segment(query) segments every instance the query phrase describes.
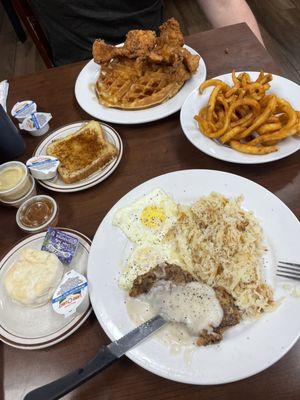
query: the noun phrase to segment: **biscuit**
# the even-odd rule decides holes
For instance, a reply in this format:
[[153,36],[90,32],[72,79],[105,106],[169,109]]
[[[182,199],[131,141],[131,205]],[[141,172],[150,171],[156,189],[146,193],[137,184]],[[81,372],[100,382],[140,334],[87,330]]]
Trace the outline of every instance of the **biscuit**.
[[38,307],[47,303],[51,298],[62,277],[64,271],[64,267],[56,255],[45,251],[29,248],[22,251],[18,260],[10,267],[5,276],[4,281],[4,285],[9,296],[13,301],[25,306],[34,307]]

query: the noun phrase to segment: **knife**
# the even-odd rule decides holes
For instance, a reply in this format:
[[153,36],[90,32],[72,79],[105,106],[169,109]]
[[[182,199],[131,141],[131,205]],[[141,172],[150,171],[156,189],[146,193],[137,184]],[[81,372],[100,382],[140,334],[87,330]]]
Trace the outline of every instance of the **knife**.
[[141,342],[164,325],[166,322],[159,314],[136,328],[121,338],[100,349],[94,358],[90,360],[81,368],[75,370],[61,378],[31,391],[24,398],[24,400],[55,400],[59,399],[63,396],[87,381],[119,359],[121,357],[128,351]]

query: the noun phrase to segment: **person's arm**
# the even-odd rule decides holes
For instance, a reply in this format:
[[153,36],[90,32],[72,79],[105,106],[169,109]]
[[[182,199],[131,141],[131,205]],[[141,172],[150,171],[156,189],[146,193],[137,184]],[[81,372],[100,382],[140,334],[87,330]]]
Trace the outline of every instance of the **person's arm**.
[[256,20],[250,8],[245,0],[198,0],[198,2],[202,8],[209,21],[210,21],[214,28],[216,28],[228,25],[235,24],[243,22],[247,23],[250,28],[263,45],[264,45],[258,25]]

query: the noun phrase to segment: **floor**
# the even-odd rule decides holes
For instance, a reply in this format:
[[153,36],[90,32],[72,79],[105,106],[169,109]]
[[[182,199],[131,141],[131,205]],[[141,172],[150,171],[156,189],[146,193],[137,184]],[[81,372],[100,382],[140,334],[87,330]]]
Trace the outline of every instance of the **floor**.
[[[259,23],[264,41],[268,50],[276,61],[283,69],[286,77],[300,83],[300,0],[248,0],[248,4],[252,9]],[[4,11],[0,2],[0,47],[1,51],[0,66],[0,82],[2,79],[36,72],[46,68],[30,38],[24,43],[19,42]],[[166,10],[166,17],[173,16],[180,22],[184,34],[190,34],[206,30],[211,29],[211,25],[207,20],[196,0],[165,0]]]

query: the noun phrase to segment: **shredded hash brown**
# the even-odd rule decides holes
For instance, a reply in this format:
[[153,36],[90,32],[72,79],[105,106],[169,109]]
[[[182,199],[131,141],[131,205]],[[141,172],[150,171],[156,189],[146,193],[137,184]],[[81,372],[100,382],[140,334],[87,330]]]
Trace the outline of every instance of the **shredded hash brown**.
[[251,212],[241,209],[242,197],[228,199],[218,193],[212,193],[201,198],[190,207],[184,206],[179,206],[179,217],[177,223],[168,234],[168,239],[174,241],[181,258],[182,266],[199,279],[213,287],[222,286],[234,297],[235,303],[241,310],[243,318],[252,317],[258,317],[265,311],[274,305],[272,289],[265,283],[261,275],[261,269],[262,255],[264,251],[262,231],[258,221]]

